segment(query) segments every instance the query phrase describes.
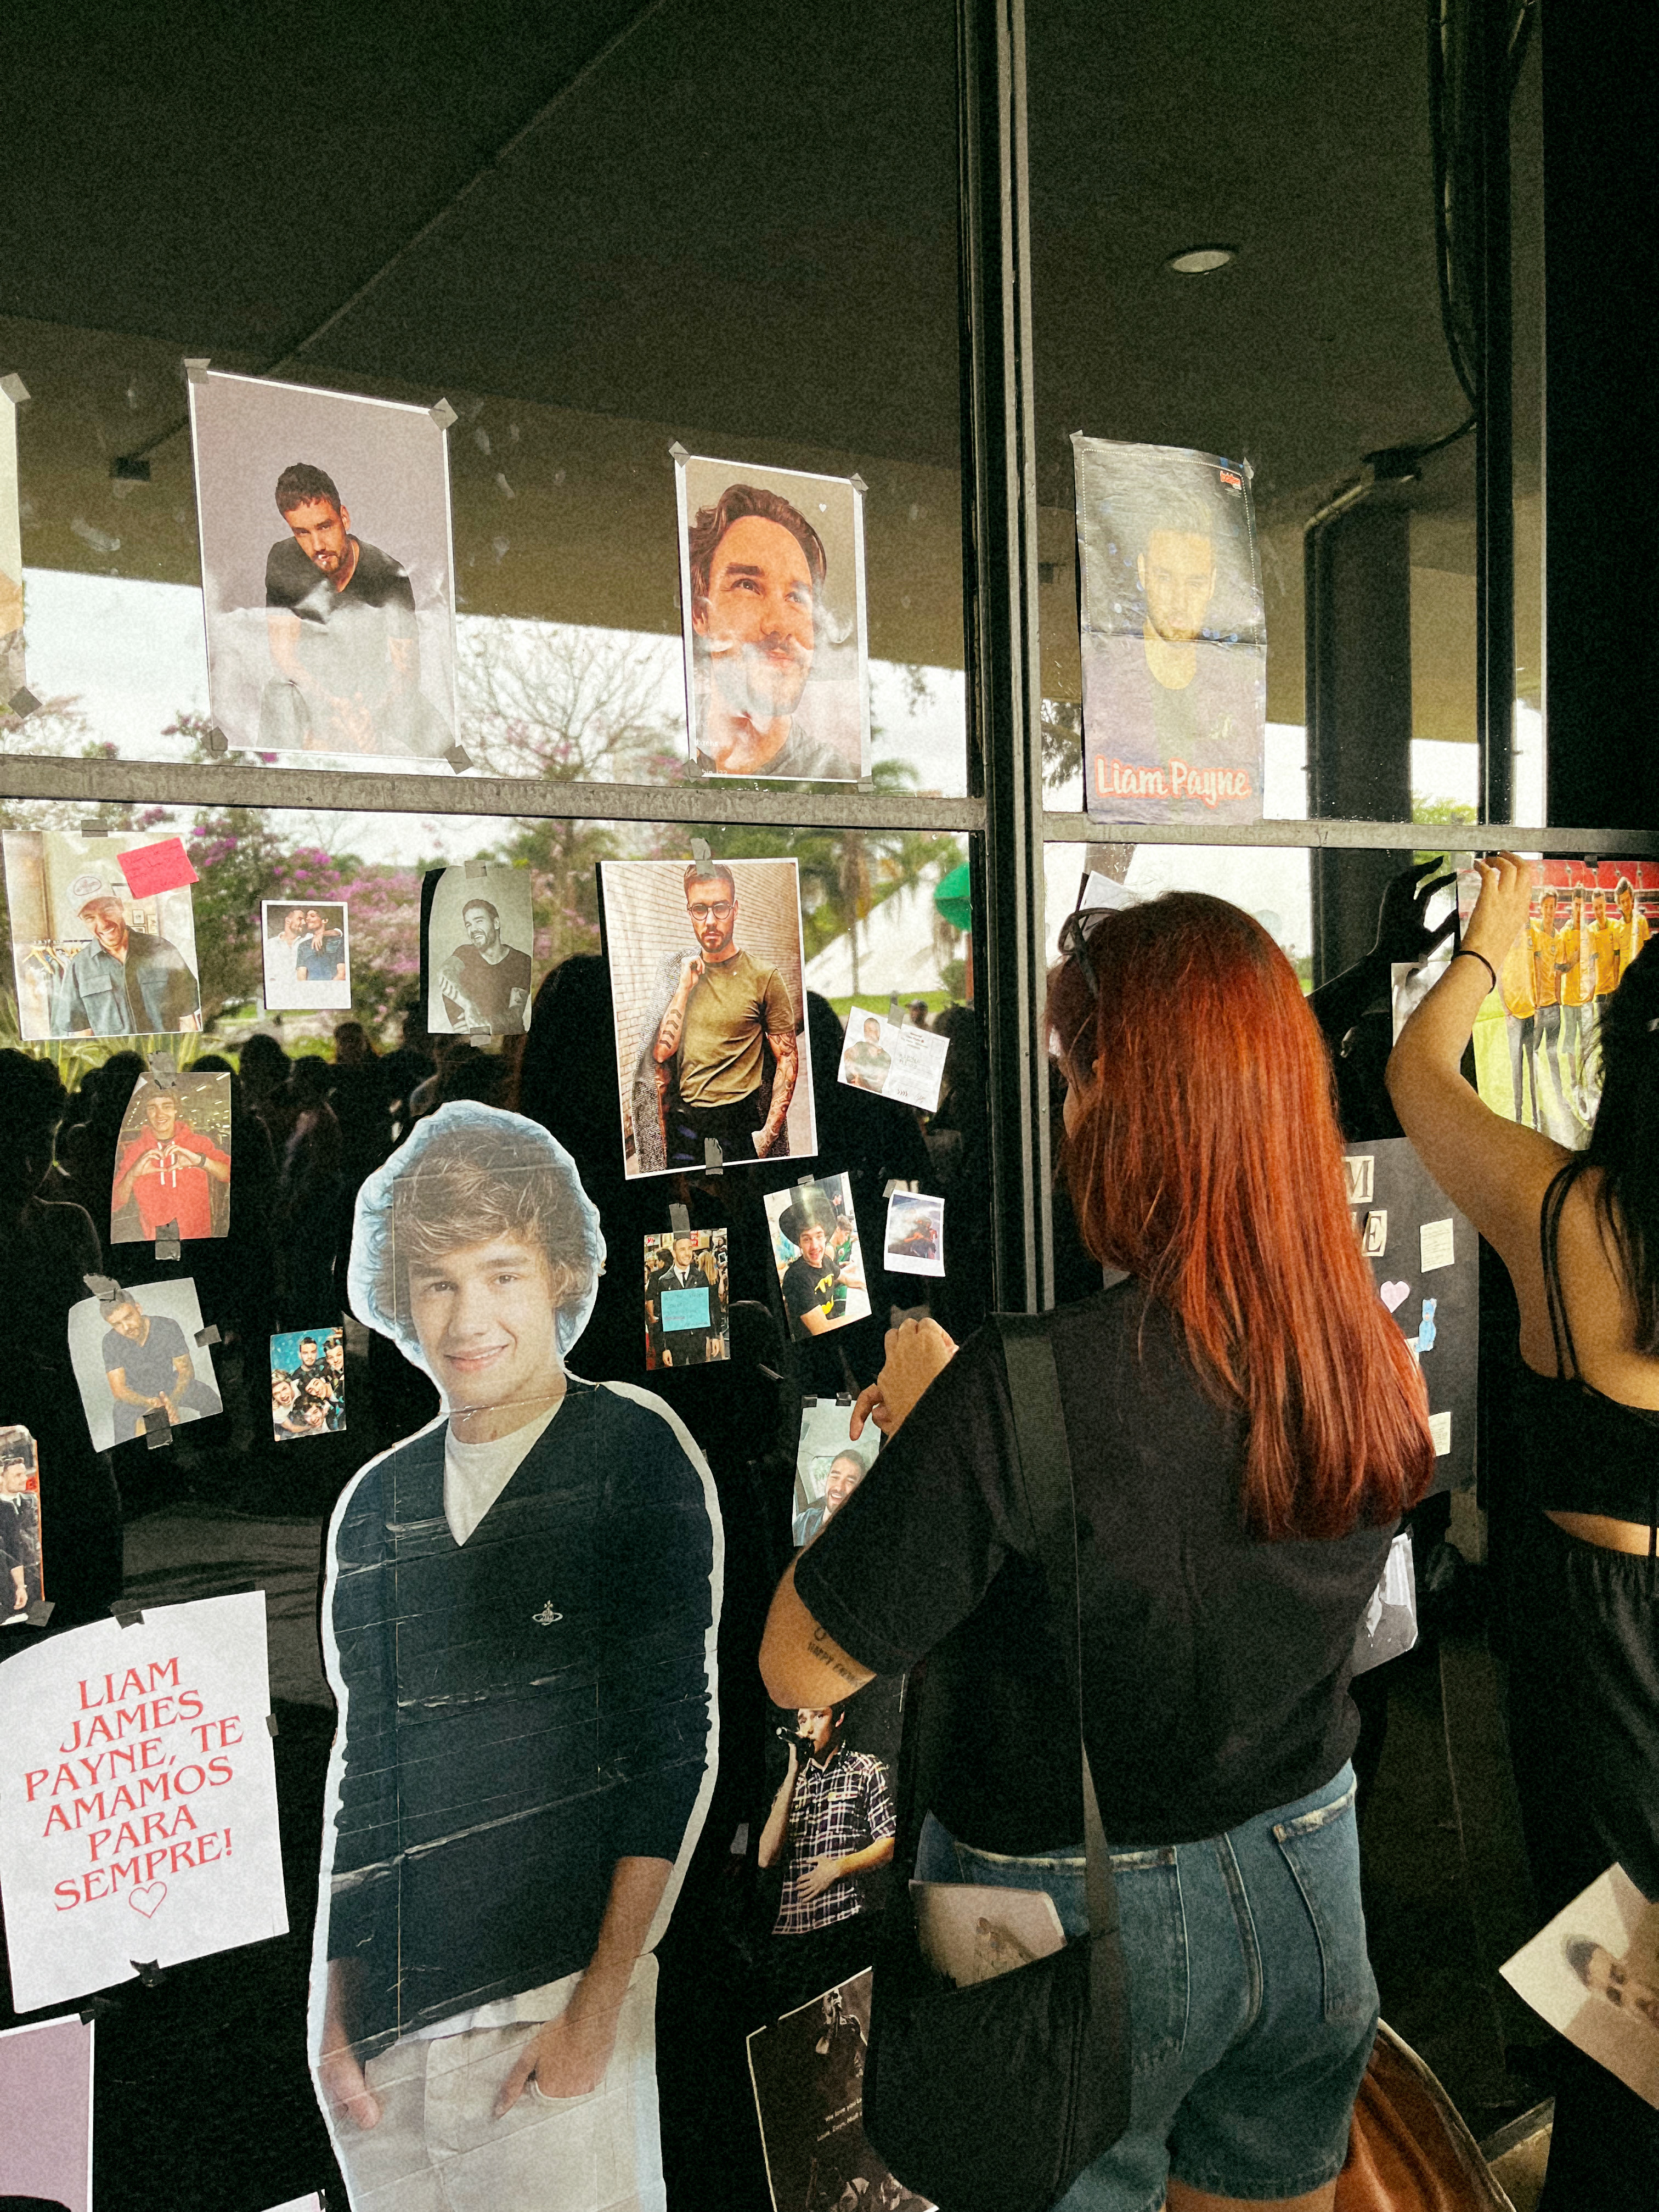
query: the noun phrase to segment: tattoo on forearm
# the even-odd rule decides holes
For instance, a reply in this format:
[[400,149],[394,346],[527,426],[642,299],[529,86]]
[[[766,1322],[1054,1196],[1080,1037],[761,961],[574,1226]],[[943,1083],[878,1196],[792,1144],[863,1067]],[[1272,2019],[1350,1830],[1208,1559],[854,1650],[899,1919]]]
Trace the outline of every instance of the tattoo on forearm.
[[830,1644],[826,1629],[823,1625],[815,1623],[808,1645],[809,1655],[816,1661],[826,1667],[840,1679],[855,1688],[861,1686],[860,1671],[850,1666],[843,1656]]
[[678,1046],[684,1008],[678,1003],[671,1006],[659,1024],[657,1038],[657,1047],[659,1054],[665,1057],[672,1054]]
[[799,1071],[799,1051],[797,1040],[793,1030],[775,1033],[768,1031],[768,1041],[775,1056],[775,1068],[770,1109],[772,1118],[781,1121],[787,1111],[797,1085]]

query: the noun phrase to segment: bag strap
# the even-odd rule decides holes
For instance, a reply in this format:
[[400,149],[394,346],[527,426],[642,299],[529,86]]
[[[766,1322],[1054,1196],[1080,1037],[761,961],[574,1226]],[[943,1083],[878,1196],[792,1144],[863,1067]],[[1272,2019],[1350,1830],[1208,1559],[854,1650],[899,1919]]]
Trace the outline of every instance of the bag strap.
[[994,1318],[1002,1343],[1018,1449],[1018,1474],[1026,1518],[1046,1583],[1063,1653],[1069,1657],[1078,1717],[1085,1846],[1085,1885],[1091,1933],[1097,1936],[1116,1930],[1119,1918],[1115,1890],[1083,1729],[1084,1698],[1080,1604],[1080,1564],[1073,1470],[1055,1361],[1046,1316],[1006,1315]]

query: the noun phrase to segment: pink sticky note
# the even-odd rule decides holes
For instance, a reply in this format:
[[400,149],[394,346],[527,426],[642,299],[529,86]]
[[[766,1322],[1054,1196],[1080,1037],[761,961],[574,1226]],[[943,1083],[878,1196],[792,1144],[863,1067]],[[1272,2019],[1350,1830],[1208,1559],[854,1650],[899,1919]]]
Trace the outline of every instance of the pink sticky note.
[[175,837],[131,848],[116,856],[133,896],[141,898],[193,884],[198,879],[180,838]]

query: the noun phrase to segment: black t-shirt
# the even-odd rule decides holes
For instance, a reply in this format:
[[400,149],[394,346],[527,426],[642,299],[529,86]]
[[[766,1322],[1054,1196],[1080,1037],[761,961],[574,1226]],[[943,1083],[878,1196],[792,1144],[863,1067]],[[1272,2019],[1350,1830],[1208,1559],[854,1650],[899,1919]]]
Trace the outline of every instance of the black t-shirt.
[[[1206,1397],[1184,1354],[1174,1320],[1129,1281],[1053,1316],[1052,1328],[1079,1508],[1087,1741],[1104,1826],[1114,1845],[1146,1846],[1209,1838],[1320,1786],[1342,1766],[1358,1735],[1358,1716],[1346,1693],[1356,1627],[1381,1575],[1392,1530],[1362,1527],[1340,1541],[1255,1541],[1245,1533],[1239,1504],[1246,1436],[1243,1415]],[[950,1686],[951,1758],[933,1810],[961,1839],[982,1849],[1029,1854],[1079,1844],[1083,1826],[1074,1702],[1048,1618],[1046,1587],[1010,1489],[1016,1449],[1000,1340],[988,1329],[971,1339],[923,1398],[858,1489],[795,1565],[800,1598],[852,1657],[880,1673],[897,1673],[941,1644],[932,1668]]]
[[[271,545],[266,563],[266,606],[289,609],[310,623],[326,623],[338,609],[351,607],[403,610],[412,618],[416,606],[411,582],[403,565],[366,541],[358,540],[358,557],[353,574],[342,591],[311,561],[291,535]],[[404,625],[392,634],[404,635]],[[413,635],[412,619],[405,627]]]
[[806,1313],[816,1310],[829,1316],[833,1308],[840,1272],[828,1257],[816,1268],[803,1256],[798,1256],[785,1270],[781,1280],[782,1294],[793,1333],[798,1337],[806,1333],[800,1325]]
[[102,1355],[106,1373],[122,1370],[128,1389],[142,1395],[169,1395],[179,1385],[175,1361],[181,1357],[189,1359],[189,1347],[177,1322],[166,1315],[151,1315],[146,1340],[139,1344],[112,1328],[105,1332]]

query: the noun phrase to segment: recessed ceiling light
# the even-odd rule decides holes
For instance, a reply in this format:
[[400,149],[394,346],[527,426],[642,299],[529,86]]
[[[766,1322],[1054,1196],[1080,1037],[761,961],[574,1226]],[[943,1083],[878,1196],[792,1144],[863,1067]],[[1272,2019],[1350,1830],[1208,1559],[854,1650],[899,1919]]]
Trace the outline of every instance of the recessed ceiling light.
[[1177,273],[1196,275],[1210,273],[1229,264],[1236,257],[1237,249],[1224,245],[1204,245],[1188,249],[1168,257],[1165,265],[1168,269]]

